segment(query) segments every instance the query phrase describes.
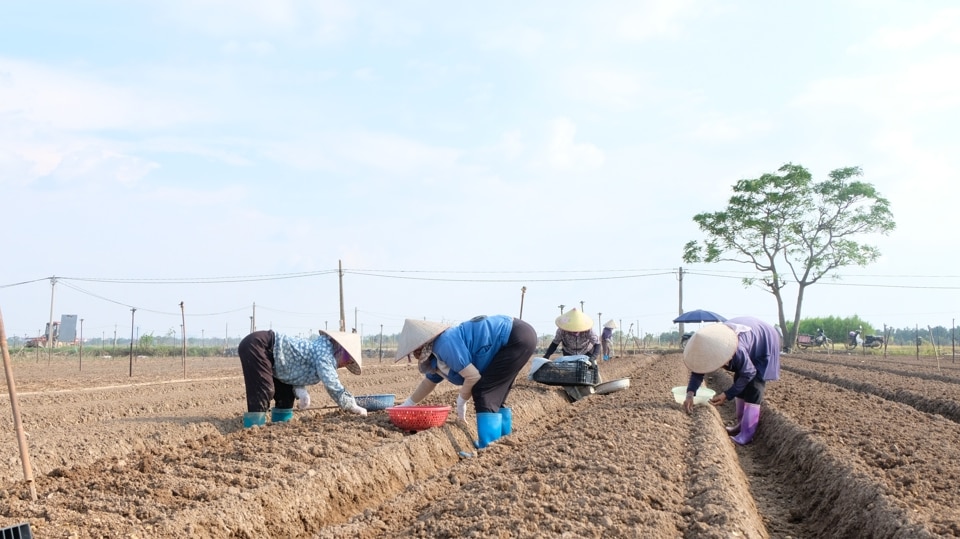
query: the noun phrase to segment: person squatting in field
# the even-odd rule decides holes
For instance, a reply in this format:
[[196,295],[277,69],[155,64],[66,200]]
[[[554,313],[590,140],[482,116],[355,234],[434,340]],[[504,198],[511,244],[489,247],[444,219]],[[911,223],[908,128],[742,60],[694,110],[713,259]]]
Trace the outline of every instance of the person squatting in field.
[[548,359],[560,345],[563,356],[586,355],[592,363],[596,364],[596,359],[601,350],[601,345],[596,333],[592,330],[593,324],[592,318],[575,308],[556,318],[555,322],[558,328],[554,338],[544,354],[544,358]]
[[263,425],[272,400],[275,404],[270,417],[272,422],[286,422],[292,418],[294,401],[299,401],[298,408],[305,409],[310,406],[310,396],[305,387],[322,382],[330,396],[342,410],[365,416],[367,411],[356,404],[354,397],[340,382],[337,369],[345,366],[353,374],[361,374],[360,338],[358,334],[320,330],[320,334],[312,339],[302,339],[267,330],[253,332],[245,337],[237,348],[243,372],[247,402],[247,411],[244,415],[244,428]]
[[397,361],[411,354],[418,359],[418,369],[425,377],[401,406],[413,406],[423,401],[441,381],[446,380],[460,387],[456,402],[456,412],[459,420],[466,421],[466,403],[473,399],[479,439],[475,442],[478,448],[484,448],[512,431],[512,410],[505,405],[516,377],[536,349],[537,333],[527,322],[505,315],[478,316],[453,327],[440,323],[411,319],[407,319],[398,338]]
[[775,327],[754,317],[729,318],[726,322],[709,325],[697,331],[690,339],[683,351],[683,362],[691,372],[682,409],[691,414],[693,407],[693,399],[706,374],[722,368],[733,373],[733,385],[713,398],[709,402],[718,407],[731,399],[735,400],[737,424],[726,428],[734,442],[741,445],[749,444],[754,437],[759,421],[762,400],[766,381],[779,380],[781,340]]

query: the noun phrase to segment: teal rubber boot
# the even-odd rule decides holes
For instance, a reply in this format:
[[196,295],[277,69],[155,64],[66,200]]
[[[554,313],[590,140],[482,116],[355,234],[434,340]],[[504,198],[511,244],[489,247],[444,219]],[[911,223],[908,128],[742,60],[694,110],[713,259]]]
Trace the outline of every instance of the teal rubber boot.
[[512,409],[508,407],[503,407],[498,411],[501,416],[501,430],[502,436],[506,436],[512,433]]
[[273,408],[271,414],[271,422],[277,423],[280,422],[289,422],[293,417],[293,409],[283,409]]
[[499,439],[502,435],[502,415],[498,413],[483,412],[483,413],[476,413],[477,423],[478,440],[474,444],[479,449],[483,449]]
[[263,426],[266,422],[266,412],[248,412],[244,413],[243,420],[243,424],[244,428],[250,428],[256,426]]

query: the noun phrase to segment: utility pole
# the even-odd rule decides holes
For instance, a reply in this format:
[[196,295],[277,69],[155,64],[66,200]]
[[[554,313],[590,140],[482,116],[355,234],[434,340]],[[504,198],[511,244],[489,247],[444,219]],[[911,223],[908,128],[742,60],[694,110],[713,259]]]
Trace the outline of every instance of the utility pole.
[[54,312],[54,295],[56,280],[56,276],[50,277],[51,283],[51,296],[49,316],[47,342],[48,360],[48,364],[52,356],[52,349],[55,344],[54,341],[54,326],[53,322]]
[[585,303],[582,299],[580,302],[581,310],[581,312],[584,312],[584,303]]
[[521,295],[520,312],[519,319],[522,319],[524,302],[524,298],[526,290],[526,286],[521,287]]
[[134,341],[135,319],[135,314],[136,308],[131,308],[131,336],[130,345],[129,368],[129,376],[132,377],[132,373],[134,348]]
[[80,332],[79,349],[78,353],[79,357],[79,370],[83,371],[82,370],[82,363],[83,341],[83,324],[84,320],[82,317],[80,320]]
[[560,313],[562,316],[565,305],[561,304],[560,306],[559,304]]
[[[684,271],[681,265],[678,272],[679,292],[678,316],[683,314],[683,277]],[[680,321],[679,326],[679,335],[682,340],[685,330],[684,323]]]
[[186,378],[186,337],[185,316],[184,303],[182,300],[179,304],[181,310],[182,322],[181,328],[182,354],[182,365],[184,378]]
[[343,278],[342,261],[338,260],[339,285],[340,307],[340,314],[339,331],[345,332],[345,316],[344,305],[343,282]]

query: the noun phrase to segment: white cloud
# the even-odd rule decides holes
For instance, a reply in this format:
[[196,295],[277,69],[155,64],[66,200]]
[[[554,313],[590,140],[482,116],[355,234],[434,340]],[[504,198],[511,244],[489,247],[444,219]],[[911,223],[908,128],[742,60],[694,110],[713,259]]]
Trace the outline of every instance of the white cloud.
[[4,157],[0,159],[0,177],[12,184],[25,185],[44,180],[60,187],[91,187],[109,184],[127,184],[136,182],[157,168],[159,164],[133,154],[126,145],[88,136],[77,137],[60,133],[42,132],[37,133],[7,126],[7,130],[0,128],[0,143],[5,148]]
[[204,112],[174,98],[157,97],[143,91],[103,82],[87,74],[63,69],[49,68],[41,65],[0,58],[0,72],[5,82],[0,87],[0,113],[48,128],[65,130],[142,129],[154,129],[193,121],[204,117]]
[[860,53],[878,50],[909,50],[940,40],[953,44],[960,44],[960,9],[950,8],[935,12],[924,22],[912,26],[894,28],[888,27],[880,28],[865,41],[851,46],[849,50],[854,53]]
[[353,71],[353,77],[358,80],[366,82],[374,82],[378,80],[375,69],[368,67],[363,67],[365,68],[360,68]]
[[195,32],[219,38],[223,37],[232,38],[240,36],[270,36],[292,42],[311,41],[327,42],[341,40],[357,15],[352,3],[336,0],[301,1],[293,0],[274,0],[267,2],[255,0],[177,0],[155,4],[154,8],[160,12],[161,16]]
[[697,139],[720,142],[732,142],[744,139],[756,134],[767,132],[771,129],[771,123],[763,119],[742,115],[713,113],[699,123],[693,131],[692,136]]
[[852,107],[885,117],[900,117],[955,108],[960,102],[960,72],[955,67],[960,64],[960,55],[944,55],[921,62],[912,63],[900,69],[871,75],[832,78],[815,81],[809,84],[806,90],[793,101],[794,105],[815,108],[825,105],[836,105]]
[[147,204],[161,204],[171,208],[198,207],[206,207],[221,211],[226,207],[248,202],[249,191],[246,187],[235,185],[217,189],[205,189],[183,188],[163,186],[137,196],[137,200]]
[[498,26],[491,30],[480,32],[477,37],[478,45],[481,50],[489,50],[506,51],[525,56],[531,56],[543,50],[547,43],[547,35],[540,29],[522,25],[511,24],[503,27]]
[[408,175],[412,173],[421,173],[426,170],[448,169],[454,167],[461,155],[461,151],[454,148],[429,145],[410,138],[390,134],[356,131],[339,134],[326,134],[308,139],[271,142],[263,148],[264,153],[276,161],[305,170],[349,169],[358,165],[399,175]]
[[500,145],[505,156],[509,159],[515,159],[521,155],[524,151],[525,147],[523,143],[521,133],[517,130],[513,130],[507,132],[502,135]]
[[221,50],[225,53],[231,55],[249,54],[254,57],[260,58],[264,58],[271,55],[276,52],[276,48],[274,44],[269,41],[264,40],[248,41],[244,41],[230,40],[223,44]]
[[602,166],[605,160],[605,154],[596,146],[589,143],[579,143],[575,141],[576,127],[572,121],[566,118],[558,118],[552,124],[545,152],[545,159],[548,166],[555,169],[594,168]]
[[635,110],[642,107],[649,96],[645,95],[649,90],[648,85],[640,74],[625,69],[586,67],[571,69],[562,74],[559,86],[565,93],[573,98],[606,108],[621,110]]
[[620,38],[630,41],[640,41],[655,38],[676,37],[682,34],[682,20],[698,13],[698,3],[690,0],[653,0],[638,3],[636,10],[625,15],[621,14],[612,20],[616,20],[615,32]]

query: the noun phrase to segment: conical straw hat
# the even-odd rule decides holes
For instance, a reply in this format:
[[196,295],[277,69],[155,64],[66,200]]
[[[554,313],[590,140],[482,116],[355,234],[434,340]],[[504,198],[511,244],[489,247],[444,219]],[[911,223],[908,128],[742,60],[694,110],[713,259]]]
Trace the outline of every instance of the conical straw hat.
[[321,334],[325,334],[343,348],[349,355],[353,362],[346,365],[346,367],[352,374],[360,375],[362,371],[362,365],[361,342],[359,334],[334,331],[319,330]]
[[685,346],[683,352],[683,362],[690,371],[700,374],[705,374],[715,371],[731,360],[737,349],[738,339],[735,332],[728,326],[722,323],[715,323],[696,331]]
[[572,332],[580,332],[590,330],[593,326],[592,318],[575,308],[559,316],[556,320],[556,325],[561,329]]
[[606,328],[614,329],[618,328],[616,323],[613,319],[611,319],[605,323],[603,327]]
[[435,322],[413,319],[406,319],[400,335],[398,337],[398,346],[395,359],[397,360],[401,359],[435,338],[451,326]]

